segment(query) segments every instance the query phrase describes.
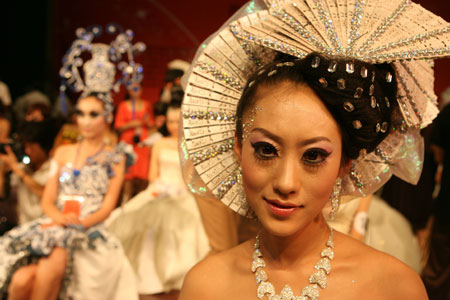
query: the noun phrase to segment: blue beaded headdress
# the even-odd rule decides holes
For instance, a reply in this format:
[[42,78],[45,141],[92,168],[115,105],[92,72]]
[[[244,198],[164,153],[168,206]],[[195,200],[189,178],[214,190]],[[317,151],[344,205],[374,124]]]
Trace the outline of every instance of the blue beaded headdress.
[[[127,84],[131,82],[140,82],[143,78],[143,67],[134,61],[134,57],[135,53],[145,51],[145,43],[139,42],[132,44],[134,33],[130,30],[123,31],[118,25],[111,24],[106,26],[106,33],[117,36],[110,44],[98,43],[91,43],[94,39],[102,34],[102,28],[99,26],[93,26],[87,29],[81,28],[77,28],[76,33],[77,39],[73,42],[63,58],[63,65],[60,70],[61,82],[60,89],[62,105],[64,109],[66,87],[68,87],[77,93],[81,92],[81,98],[85,97],[94,92],[98,98],[104,102],[105,108],[105,115],[108,116],[113,110],[113,100],[111,96],[111,90],[117,92],[122,84]],[[85,62],[81,56],[87,52],[91,53],[91,58]],[[116,80],[116,68],[121,72],[119,78]],[[83,75],[79,72],[82,67]]]

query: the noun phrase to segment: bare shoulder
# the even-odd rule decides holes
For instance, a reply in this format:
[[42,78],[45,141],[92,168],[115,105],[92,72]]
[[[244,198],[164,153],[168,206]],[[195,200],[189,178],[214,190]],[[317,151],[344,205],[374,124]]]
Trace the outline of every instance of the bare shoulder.
[[393,256],[377,250],[343,234],[338,233],[335,249],[337,255],[341,255],[341,261],[343,265],[349,266],[350,273],[361,283],[362,290],[369,290],[375,293],[372,297],[366,299],[376,299],[381,297],[384,299],[404,299],[419,300],[428,299],[426,293],[424,286],[420,277],[414,270]]
[[162,146],[163,148],[166,143],[164,136],[163,138],[162,138],[158,140],[153,144],[152,148],[153,152],[155,149],[160,149]]
[[249,255],[247,242],[236,247],[217,254],[210,255],[193,267],[188,273],[185,278],[179,300],[201,299],[203,300],[220,299],[220,295],[227,295],[227,292],[239,276],[240,271],[242,267],[241,265],[243,261],[248,262],[244,259]]
[[72,160],[72,159],[76,152],[77,146],[79,144],[67,144],[65,145],[61,145],[55,150],[54,157],[53,157],[58,163],[62,165]]

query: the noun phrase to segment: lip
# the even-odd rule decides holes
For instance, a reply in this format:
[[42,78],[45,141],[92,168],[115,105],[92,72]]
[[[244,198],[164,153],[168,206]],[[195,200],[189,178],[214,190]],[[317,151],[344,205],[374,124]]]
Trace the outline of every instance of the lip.
[[296,205],[289,202],[268,199],[264,198],[271,212],[275,215],[281,217],[286,217],[291,215],[301,207],[301,206]]

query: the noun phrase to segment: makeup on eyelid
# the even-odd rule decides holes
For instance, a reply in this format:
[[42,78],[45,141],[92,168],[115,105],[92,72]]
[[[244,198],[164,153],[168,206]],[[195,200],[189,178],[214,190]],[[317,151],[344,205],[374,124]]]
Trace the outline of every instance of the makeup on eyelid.
[[101,115],[101,113],[94,111],[89,112],[85,113],[84,112],[80,110],[76,110],[76,115],[81,117],[86,116],[90,116],[91,118],[95,118]]

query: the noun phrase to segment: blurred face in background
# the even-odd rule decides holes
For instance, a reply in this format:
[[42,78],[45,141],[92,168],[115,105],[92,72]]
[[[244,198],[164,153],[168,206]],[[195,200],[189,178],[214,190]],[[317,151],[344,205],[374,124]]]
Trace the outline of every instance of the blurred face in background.
[[77,122],[81,135],[85,138],[97,138],[103,135],[106,131],[109,128],[104,115],[104,106],[102,101],[93,96],[89,96],[78,101],[76,109]]
[[127,90],[129,94],[131,99],[140,99],[142,93],[142,89],[139,83],[133,83],[128,86]]
[[173,137],[178,137],[179,120],[181,113],[181,109],[179,108],[175,108],[169,107],[166,114],[166,124],[169,134]]
[[48,156],[46,152],[41,146],[38,142],[24,142],[24,151],[26,155],[30,158],[30,162],[32,166],[36,165],[40,165],[47,160]]
[[30,122],[40,122],[44,121],[44,114],[41,109],[37,108],[35,108],[27,113],[25,117],[25,121]]

